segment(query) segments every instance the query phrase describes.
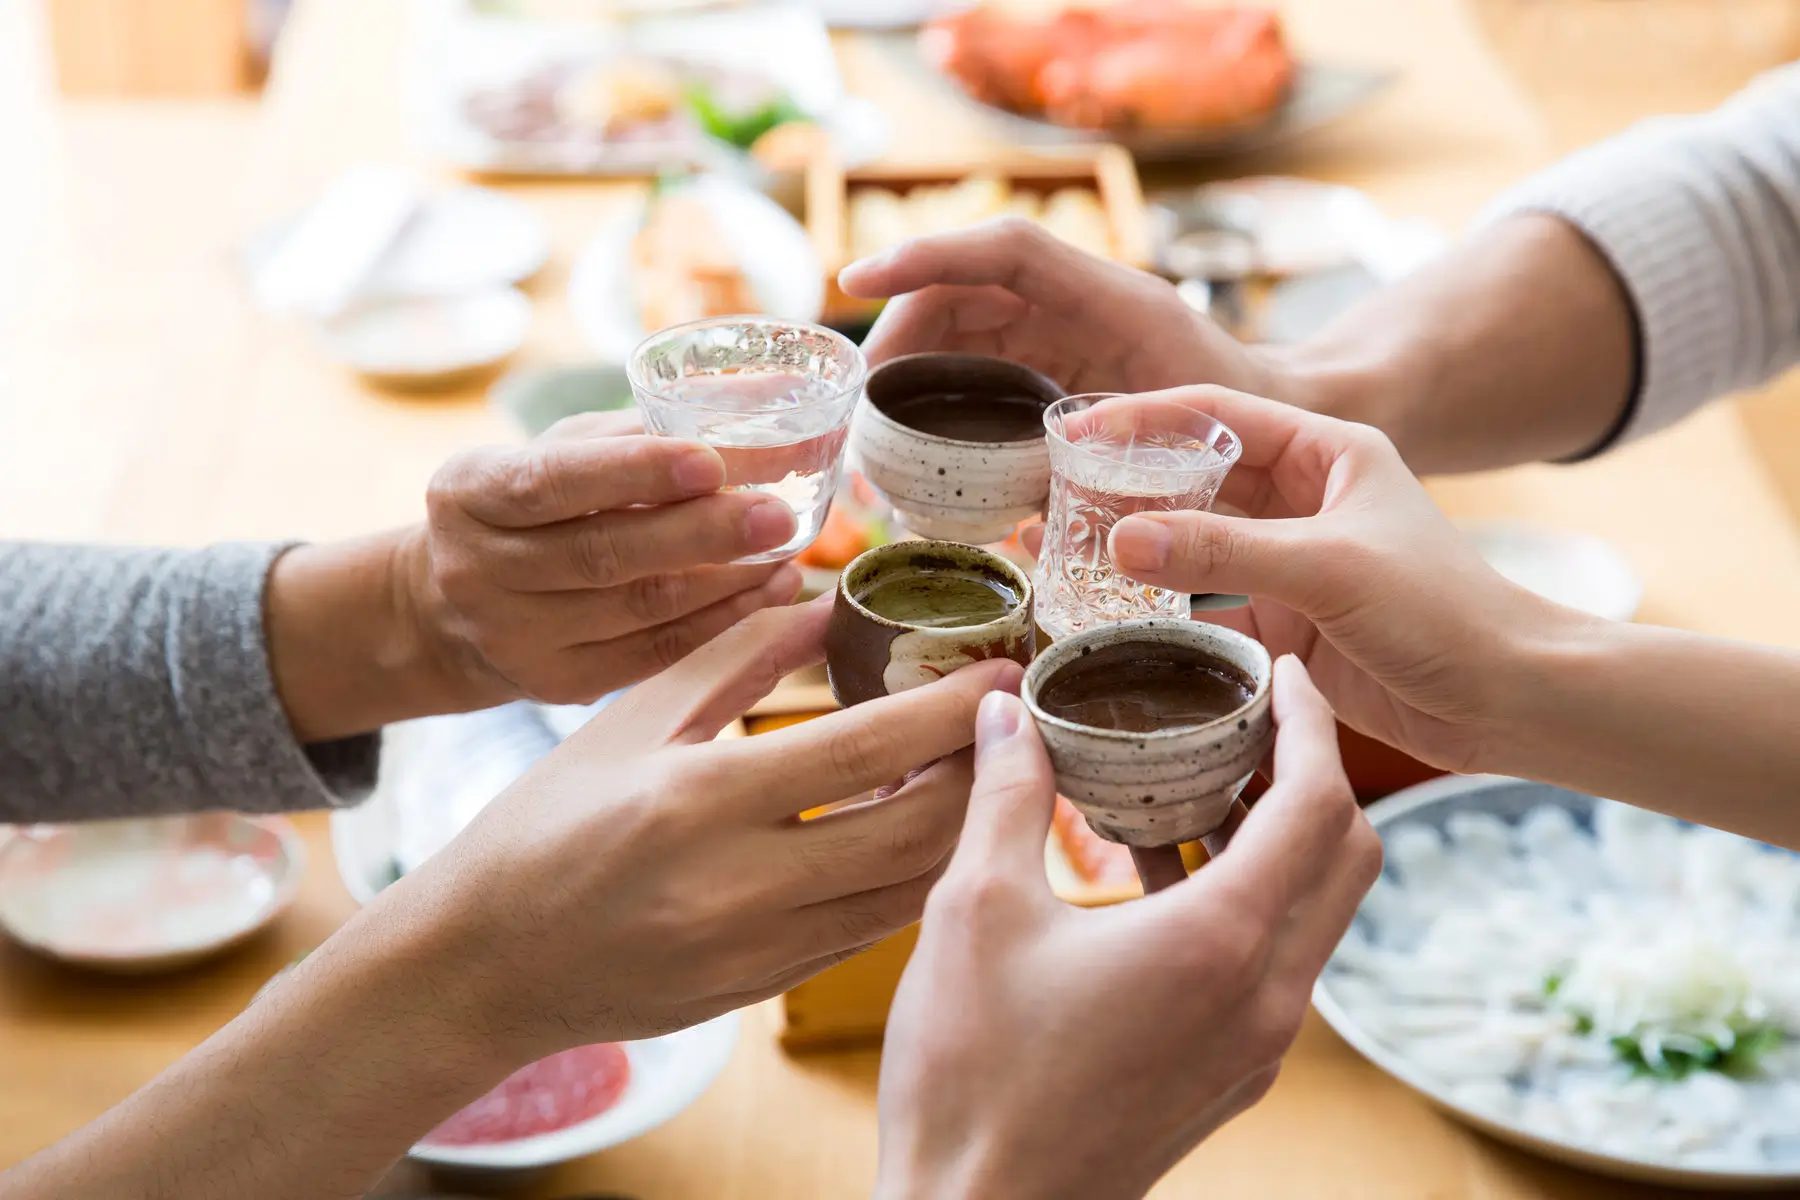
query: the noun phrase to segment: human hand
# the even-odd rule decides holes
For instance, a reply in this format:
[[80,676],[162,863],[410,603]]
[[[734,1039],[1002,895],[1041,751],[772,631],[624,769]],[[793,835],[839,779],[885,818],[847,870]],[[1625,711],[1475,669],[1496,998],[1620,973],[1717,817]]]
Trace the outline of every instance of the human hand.
[[778,500],[752,492],[721,492],[726,470],[716,451],[697,442],[638,435],[634,414],[591,414],[565,420],[528,445],[477,449],[455,457],[438,472],[428,494],[429,523],[408,536],[397,557],[410,605],[453,686],[466,690],[465,709],[522,697],[584,704],[670,665],[757,609],[791,602],[800,587],[799,571],[788,564],[730,565],[735,558],[781,546],[795,531],[795,515]]
[[1438,509],[1380,431],[1219,388],[1194,386],[1165,395],[1214,416],[1236,432],[1244,451],[1218,499],[1242,514],[1175,512],[1134,515],[1115,525],[1109,546],[1115,568],[1144,583],[1190,592],[1248,595],[1250,606],[1205,617],[1259,638],[1273,653],[1298,655],[1343,722],[1439,768],[1458,772],[1481,771],[1519,693],[1517,671],[1530,640],[1587,619],[1512,584],[1490,568]]
[[877,1197],[1137,1197],[1203,1138],[1265,1095],[1300,1026],[1313,984],[1380,869],[1380,842],[1357,807],[1337,754],[1333,715],[1295,659],[1276,662],[1274,782],[1219,857],[1185,881],[1146,899],[1100,909],[1078,909],[1053,897],[1042,852],[1054,808],[1054,778],[1038,734],[1018,699],[994,695],[982,700],[977,728],[976,781],[961,842],[929,902],[919,939],[889,1016],[879,1089],[881,1149]]
[[852,297],[891,299],[864,346],[871,364],[922,351],[960,351],[998,356],[1030,366],[1073,393],[1148,391],[1210,381],[1261,394],[1283,394],[1270,362],[1191,310],[1169,283],[1153,275],[1090,256],[1020,218],[1003,218],[949,233],[921,238],[846,267],[839,283]]
[[[915,920],[957,837],[969,789],[975,712],[981,696],[993,688],[1017,689],[1021,672],[1005,661],[976,664],[928,686],[753,738],[712,741],[716,734],[793,670],[819,660],[831,601],[758,613],[614,703],[490,805],[452,845],[378,901],[432,916],[438,950],[426,969],[459,1011],[475,1014],[473,1033],[519,1046],[518,1063],[578,1042],[640,1038],[669,1032],[773,995]],[[801,823],[799,813],[903,780],[892,793]]]

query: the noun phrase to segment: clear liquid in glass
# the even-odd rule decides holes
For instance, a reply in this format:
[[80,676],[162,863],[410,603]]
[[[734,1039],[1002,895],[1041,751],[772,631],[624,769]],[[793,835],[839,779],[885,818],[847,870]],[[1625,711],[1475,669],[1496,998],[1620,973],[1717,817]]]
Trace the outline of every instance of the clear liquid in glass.
[[839,485],[851,416],[867,370],[855,345],[826,329],[746,316],[701,322],[656,334],[637,350],[631,366],[633,389],[650,433],[701,441],[718,451],[726,466],[726,490],[752,490],[779,498],[795,513],[796,533],[782,546],[738,560],[749,563],[783,560],[805,549],[819,534]]
[[1059,445],[1056,436],[1050,439],[1053,470],[1043,545],[1038,562],[1037,622],[1055,640],[1105,623],[1150,617],[1189,617],[1192,603],[1188,594],[1139,583],[1113,569],[1107,543],[1113,527],[1126,516],[1150,511],[1209,510],[1234,460],[1200,440],[1163,435],[1154,439],[1121,441],[1100,437]]

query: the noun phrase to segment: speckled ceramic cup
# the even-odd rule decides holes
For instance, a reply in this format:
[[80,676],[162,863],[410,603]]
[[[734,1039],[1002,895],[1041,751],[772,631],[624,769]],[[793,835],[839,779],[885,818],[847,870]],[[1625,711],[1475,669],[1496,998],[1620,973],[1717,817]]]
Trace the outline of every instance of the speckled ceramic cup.
[[[928,684],[974,662],[1004,657],[1028,666],[1035,652],[1036,636],[1032,616],[1033,596],[1029,574],[1003,557],[969,546],[947,542],[912,540],[875,547],[853,560],[840,576],[826,642],[828,679],[835,698],[845,707]],[[955,626],[923,626],[892,619],[871,611],[859,598],[884,581],[937,570],[981,575],[1009,589],[1018,601],[1001,617],[979,624]]]
[[[988,356],[931,352],[894,358],[871,372],[851,430],[853,460],[866,481],[887,500],[902,525],[920,536],[976,544],[1000,542],[1021,522],[1041,512],[1050,490],[1050,461],[1041,421],[1042,410],[1065,394],[1053,381],[1019,364]],[[958,412],[998,402],[1025,420],[989,422],[987,432],[978,424],[958,437],[940,431],[954,426]],[[920,400],[930,399],[936,421],[920,421],[941,430],[933,433],[906,423],[920,418]]]
[[[1272,744],[1275,730],[1270,705],[1272,662],[1266,650],[1254,640],[1224,628],[1181,619],[1149,619],[1109,624],[1056,642],[1037,657],[1025,676],[1021,694],[1036,722],[1051,759],[1059,792],[1073,803],[1100,837],[1138,847],[1166,846],[1198,840],[1217,829]],[[1207,723],[1142,733],[1085,726],[1048,714],[1039,703],[1039,694],[1065,665],[1098,648],[1127,642],[1181,645],[1212,655],[1242,670],[1254,684],[1253,699],[1237,710]]]

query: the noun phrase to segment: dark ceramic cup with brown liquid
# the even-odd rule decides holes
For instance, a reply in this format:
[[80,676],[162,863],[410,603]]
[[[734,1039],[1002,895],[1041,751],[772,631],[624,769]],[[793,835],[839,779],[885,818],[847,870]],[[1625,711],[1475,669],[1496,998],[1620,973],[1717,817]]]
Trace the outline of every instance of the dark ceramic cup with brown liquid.
[[1027,670],[1021,694],[1034,718],[1052,762],[1058,791],[1070,800],[1101,837],[1139,848],[1172,846],[1205,838],[1225,824],[1233,803],[1272,745],[1275,731],[1270,702],[1272,662],[1262,644],[1233,631],[1195,621],[1158,618],[1108,624],[1055,642]]
[[958,543],[911,540],[875,547],[853,560],[841,575],[826,637],[827,671],[832,692],[841,705],[848,706],[922,686],[975,662],[1004,657],[1028,666],[1036,650],[1030,575],[1002,556]]
[[1017,363],[983,355],[931,352],[898,357],[872,371],[853,423],[851,441],[855,467],[894,510],[899,522],[919,536],[980,545],[1004,540],[1019,523],[1041,512],[1049,493],[1050,463],[1042,414],[1064,393],[1052,380]]

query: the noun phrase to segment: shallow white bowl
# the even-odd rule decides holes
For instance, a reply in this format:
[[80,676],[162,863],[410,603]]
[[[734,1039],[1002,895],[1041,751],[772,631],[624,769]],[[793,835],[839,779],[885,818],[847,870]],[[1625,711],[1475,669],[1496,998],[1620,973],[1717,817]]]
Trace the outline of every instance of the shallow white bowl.
[[0,843],[0,928],[22,944],[42,954],[87,968],[129,974],[174,970],[218,954],[264,929],[292,904],[304,870],[304,847],[292,827],[283,820],[220,813],[26,828]]

